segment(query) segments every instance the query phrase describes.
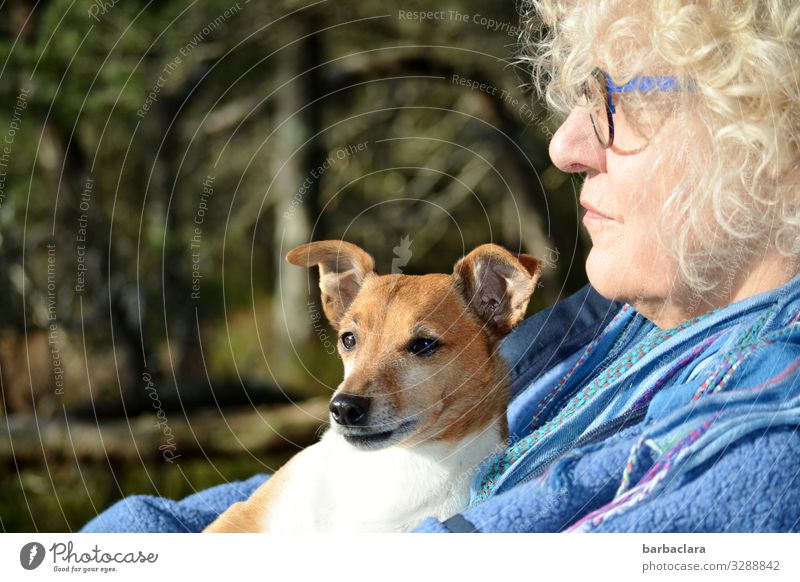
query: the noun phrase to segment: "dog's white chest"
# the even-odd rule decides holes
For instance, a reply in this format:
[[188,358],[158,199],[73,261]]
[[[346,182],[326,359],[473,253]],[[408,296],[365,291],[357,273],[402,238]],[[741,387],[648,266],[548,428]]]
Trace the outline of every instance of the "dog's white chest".
[[320,441],[309,449],[301,462],[291,467],[288,482],[276,504],[271,507],[265,519],[265,530],[272,532],[316,531],[320,532],[347,531],[381,532],[408,531],[429,515],[444,520],[467,507],[470,485],[479,462],[498,448],[501,441],[498,430],[490,429],[479,435],[471,435],[457,443],[432,442],[410,448],[392,447],[376,451],[365,451],[355,448],[338,435],[329,430]]

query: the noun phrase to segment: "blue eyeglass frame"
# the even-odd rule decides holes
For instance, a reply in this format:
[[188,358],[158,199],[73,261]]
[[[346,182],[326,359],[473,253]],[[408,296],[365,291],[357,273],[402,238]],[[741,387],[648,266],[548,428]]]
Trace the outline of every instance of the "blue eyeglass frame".
[[[599,73],[604,76],[607,95],[606,102],[606,110],[609,127],[609,143],[605,146],[593,121],[596,136],[605,150],[613,145],[614,137],[614,129],[613,116],[616,112],[612,97],[613,93],[644,92],[654,91],[663,92],[678,92],[683,90],[679,78],[674,76],[636,76],[622,86],[614,83],[609,74],[601,69],[597,68],[592,72],[595,76]],[[690,82],[687,87],[688,91],[694,90],[694,85]]]

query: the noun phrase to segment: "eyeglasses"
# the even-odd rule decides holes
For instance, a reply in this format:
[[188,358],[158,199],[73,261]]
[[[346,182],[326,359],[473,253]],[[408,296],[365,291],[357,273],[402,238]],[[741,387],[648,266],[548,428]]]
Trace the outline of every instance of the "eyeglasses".
[[[618,85],[613,82],[609,74],[599,68],[595,68],[590,77],[583,85],[582,92],[590,107],[590,114],[594,131],[602,147],[606,149],[612,146],[614,139],[614,131],[613,114],[617,112],[611,96],[615,93],[658,91],[660,92],[681,91],[682,87],[678,78],[673,76],[636,76],[624,85]],[[687,87],[692,91],[693,87],[691,84]]]

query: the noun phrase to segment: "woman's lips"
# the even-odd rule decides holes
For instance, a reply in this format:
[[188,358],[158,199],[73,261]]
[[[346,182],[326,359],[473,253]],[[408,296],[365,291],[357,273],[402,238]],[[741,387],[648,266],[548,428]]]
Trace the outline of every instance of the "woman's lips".
[[610,222],[615,220],[603,213],[588,202],[582,200],[580,203],[587,211],[583,218],[584,223],[591,222]]

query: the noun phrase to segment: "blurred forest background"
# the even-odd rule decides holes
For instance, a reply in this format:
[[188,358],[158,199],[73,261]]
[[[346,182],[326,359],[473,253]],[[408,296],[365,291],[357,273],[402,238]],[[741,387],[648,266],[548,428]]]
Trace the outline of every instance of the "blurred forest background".
[[544,258],[547,268],[530,312],[552,304],[584,284],[585,235],[580,231],[574,182],[551,166],[546,148],[555,124],[526,88],[527,71],[513,59],[518,52],[519,15],[513,1],[386,1],[215,0],[171,1],[5,0],[0,5],[0,323],[0,528],[5,531],[71,531],[124,495],[143,493],[180,497],[212,485],[275,469],[301,447],[313,443],[326,419],[327,400],[342,376],[334,337],[321,315],[316,274],[284,263],[287,250],[308,240],[345,239],[360,245],[375,257],[379,272],[451,272],[454,262],[473,247],[490,241]]

